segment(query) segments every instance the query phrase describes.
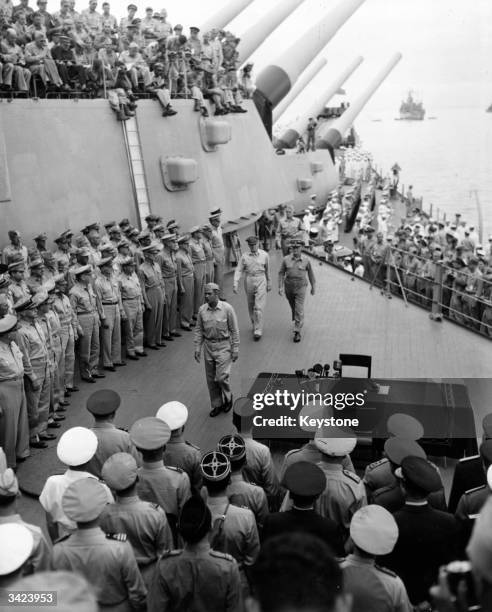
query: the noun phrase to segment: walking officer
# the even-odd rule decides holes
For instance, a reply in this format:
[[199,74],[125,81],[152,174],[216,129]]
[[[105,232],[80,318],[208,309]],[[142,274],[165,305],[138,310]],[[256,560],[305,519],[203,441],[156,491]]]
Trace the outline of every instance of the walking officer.
[[132,360],[138,360],[140,356],[146,356],[143,345],[143,314],[144,300],[142,290],[139,279],[135,271],[135,261],[133,257],[128,257],[121,261],[122,272],[118,279],[123,309],[125,313],[125,325],[126,349],[128,358]]
[[145,333],[144,340],[151,349],[158,350],[162,346],[166,346],[161,342],[162,334],[162,328],[165,296],[164,291],[164,285],[160,268],[156,260],[159,250],[159,246],[156,242],[142,248],[142,252],[145,260],[140,265],[138,273],[140,280],[145,307],[144,318],[144,327]]
[[137,481],[138,467],[135,458],[130,454],[123,452],[117,452],[108,458],[102,467],[102,476],[105,482],[116,494],[116,498],[113,504],[106,505],[99,519],[99,526],[107,533],[125,533],[133,549],[139,569],[146,586],[150,587],[157,561],[163,552],[173,548],[173,539],[171,530],[164,511],[159,505],[144,501],[139,498],[137,492]]
[[212,283],[205,286],[205,297],[206,303],[200,307],[195,330],[195,359],[199,364],[201,357],[202,345],[204,350],[205,369],[212,409],[210,413],[210,417],[215,417],[222,411],[227,412],[232,408],[233,400],[230,384],[230,365],[238,359],[239,345],[239,331],[236,314],[231,305],[226,302],[219,300],[219,285]]
[[15,341],[16,334],[17,316],[8,314],[0,318],[0,405],[2,409],[0,416],[0,445],[5,451],[8,467],[15,468],[17,459],[25,459],[30,455],[29,448],[29,429],[24,388],[24,377],[23,356]]
[[255,341],[260,340],[263,332],[263,314],[266,303],[266,295],[271,289],[270,267],[268,254],[263,250],[258,248],[258,238],[255,236],[251,236],[246,239],[251,252],[242,254],[235,272],[233,289],[234,293],[238,293],[238,285],[244,271],[245,274],[245,292],[247,296],[249,317],[253,326],[253,333]]
[[222,212],[220,208],[219,208],[211,212],[209,219],[210,224],[212,227],[212,236],[211,241],[214,258],[214,281],[219,287],[222,296],[223,288],[223,280],[225,261],[225,249],[221,225],[221,218]]
[[284,257],[279,272],[279,295],[285,294],[290,306],[294,323],[294,342],[300,342],[304,318],[304,304],[308,279],[311,286],[311,295],[315,295],[315,279],[310,260],[301,251],[303,244],[299,239],[291,243],[292,247],[292,253]]
[[177,272],[179,299],[179,310],[180,324],[181,328],[187,331],[191,331],[191,327],[193,314],[194,294],[194,269],[191,257],[189,244],[190,238],[189,234],[186,234],[177,239],[179,249],[176,254]]
[[193,226],[190,231],[191,238],[189,244],[190,253],[193,264],[194,272],[194,298],[193,317],[196,318],[199,309],[204,301],[205,274],[206,272],[206,261],[205,252],[202,245],[200,226]]
[[98,442],[96,451],[92,458],[89,460],[87,470],[100,479],[102,467],[107,458],[118,452],[128,453],[135,457],[135,459],[139,460],[138,454],[131,441],[129,433],[115,426],[114,421],[115,415],[121,403],[121,398],[114,390],[107,389],[97,391],[90,396],[87,401],[86,408],[94,417],[94,424],[91,429],[96,435]]
[[135,556],[125,534],[105,534],[98,525],[99,518],[107,503],[106,488],[95,478],[82,478],[69,485],[63,494],[62,507],[66,516],[78,526],[75,532],[56,543],[53,549],[53,565],[55,569],[76,572],[85,577],[94,590],[101,609],[108,609],[120,612],[142,611],[146,610],[146,588],[136,562]]
[[139,495],[143,500],[156,503],[162,507],[166,514],[174,534],[178,517],[185,502],[191,494],[189,477],[180,468],[164,465],[163,458],[166,447],[171,435],[171,430],[165,422],[155,417],[147,417],[136,421],[131,428],[130,433],[131,440],[142,456],[142,465],[138,471],[138,483],[137,490]]
[[188,419],[188,410],[186,406],[178,401],[170,401],[161,406],[157,412],[156,417],[164,421],[171,429],[171,438],[166,446],[166,450],[164,454],[164,461],[165,465],[180,468],[188,474],[192,488],[197,492],[201,489],[202,482],[200,466],[201,458],[200,448],[184,440],[183,436],[185,425]]
[[114,277],[113,270],[113,258],[108,257],[101,260],[98,265],[101,273],[94,281],[94,290],[98,298],[101,305],[101,326],[102,360],[104,369],[113,372],[116,370],[115,366],[126,365],[122,362],[121,353],[121,320],[125,320],[126,316],[122,303],[118,280]]
[[302,222],[299,218],[293,216],[294,210],[292,206],[288,205],[285,210],[286,216],[285,218],[279,221],[277,232],[280,233],[282,253],[284,257],[288,255],[290,247],[292,246],[292,241],[304,230]]
[[242,603],[240,579],[237,562],[231,555],[214,550],[210,545],[209,536],[212,525],[212,515],[205,503],[198,495],[185,502],[179,521],[179,533],[184,543],[183,550],[167,550],[159,561],[156,573],[148,597],[148,612],[160,612],[164,610],[215,610],[223,612],[237,612],[243,609]]
[[157,257],[157,261],[160,266],[164,284],[165,298],[165,305],[163,323],[162,338],[168,341],[173,341],[175,337],[179,337],[182,335],[176,330],[177,324],[177,305],[178,293],[176,253],[177,249],[177,235],[170,233],[166,233],[161,239],[163,245],[163,249]]
[[97,371],[100,345],[99,338],[100,315],[98,301],[91,284],[92,278],[92,269],[90,265],[76,267],[72,270],[76,281],[69,293],[70,301],[77,320],[77,329],[79,340],[78,356],[81,379],[90,383],[94,383],[96,378],[105,377]]

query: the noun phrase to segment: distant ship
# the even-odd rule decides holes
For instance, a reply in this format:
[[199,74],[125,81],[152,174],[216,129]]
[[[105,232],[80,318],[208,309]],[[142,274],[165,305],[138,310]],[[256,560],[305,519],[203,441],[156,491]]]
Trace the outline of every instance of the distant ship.
[[400,107],[400,120],[423,120],[425,116],[425,110],[423,106],[422,102],[417,102],[414,98],[411,91],[409,91],[406,101],[403,101]]

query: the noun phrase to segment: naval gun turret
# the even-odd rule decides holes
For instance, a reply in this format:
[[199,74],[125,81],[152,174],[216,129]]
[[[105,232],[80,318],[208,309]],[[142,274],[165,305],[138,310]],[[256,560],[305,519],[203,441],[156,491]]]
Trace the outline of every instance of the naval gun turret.
[[289,92],[299,76],[312,60],[325,46],[340,28],[361,5],[366,0],[344,0],[325,15],[306,31],[272,62],[261,71],[256,80],[256,89],[254,95],[254,101],[270,138],[272,133],[272,110]]
[[252,0],[228,0],[222,8],[211,16],[203,23],[201,25],[202,32],[207,32],[214,28],[219,30],[224,28],[241,12],[250,4],[254,1]]
[[394,53],[383,67],[373,78],[367,87],[350,105],[340,118],[321,129],[319,137],[316,143],[316,148],[321,149],[328,149],[334,161],[334,151],[341,143],[344,135],[350,127],[357,116],[368,101],[401,59],[402,53]]
[[284,0],[268,12],[260,17],[258,21],[248,27],[247,31],[239,35],[241,40],[237,48],[240,62],[245,63],[257,49],[278,26],[295,10],[301,5],[304,0]]
[[[352,61],[338,77],[316,95],[315,100],[308,104],[301,116],[283,132],[282,136],[275,142],[276,148],[291,148],[295,147],[297,140],[305,131],[307,120],[310,117],[317,117],[323,110],[326,104],[342,85],[362,62],[363,58],[359,56]],[[317,75],[316,81],[322,81],[327,77],[325,69]]]

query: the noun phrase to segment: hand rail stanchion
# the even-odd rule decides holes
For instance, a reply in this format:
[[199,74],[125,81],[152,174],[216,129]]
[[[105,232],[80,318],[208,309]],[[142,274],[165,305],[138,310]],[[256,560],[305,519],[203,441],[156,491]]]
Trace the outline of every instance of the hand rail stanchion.
[[436,266],[435,275],[433,282],[433,289],[431,310],[430,317],[433,320],[440,322],[442,321],[442,293],[443,271],[443,267],[442,263],[438,262]]

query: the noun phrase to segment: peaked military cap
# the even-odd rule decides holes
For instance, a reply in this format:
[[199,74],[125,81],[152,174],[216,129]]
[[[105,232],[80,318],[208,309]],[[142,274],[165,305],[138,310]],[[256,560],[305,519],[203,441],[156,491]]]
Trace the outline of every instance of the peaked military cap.
[[107,491],[98,479],[91,477],[81,479],[77,480],[68,486],[63,495],[62,500],[62,508],[68,518],[76,522],[88,522],[94,520],[99,517],[108,501]]
[[121,398],[116,391],[108,389],[102,389],[91,394],[87,401],[86,407],[89,412],[97,416],[105,416],[114,413],[119,407],[121,403]]
[[421,446],[414,440],[396,437],[387,439],[384,446],[384,451],[389,460],[396,465],[400,465],[405,457],[410,456],[415,456],[423,459],[427,458],[425,452]]
[[387,429],[390,434],[397,437],[405,438],[416,441],[422,438],[424,434],[424,430],[422,425],[418,420],[411,416],[403,413],[395,413],[390,416],[387,422]]
[[322,469],[310,462],[306,461],[299,461],[288,466],[286,470],[281,484],[294,495],[306,497],[317,497],[324,491],[326,484],[326,477]]
[[167,423],[171,430],[172,431],[179,429],[185,424],[188,418],[188,409],[184,404],[178,401],[169,401],[161,406],[157,412],[156,417]]
[[135,483],[137,476],[138,467],[135,459],[131,454],[123,452],[118,452],[109,457],[102,466],[101,476],[108,486],[115,491],[120,491],[126,489]]
[[14,329],[17,323],[17,316],[10,314],[8,314],[0,318],[0,334],[7,333]]
[[396,477],[404,480],[428,493],[439,490],[442,486],[441,479],[436,468],[426,459],[416,456],[407,456],[402,460],[401,465],[395,472]]
[[156,417],[146,417],[136,421],[132,426],[130,430],[130,438],[137,448],[145,450],[155,450],[166,445],[170,438],[171,434],[171,430],[167,423]]

